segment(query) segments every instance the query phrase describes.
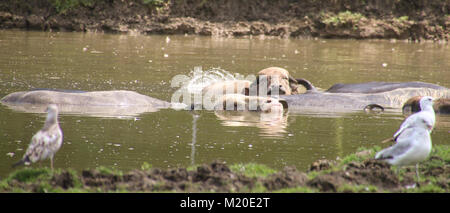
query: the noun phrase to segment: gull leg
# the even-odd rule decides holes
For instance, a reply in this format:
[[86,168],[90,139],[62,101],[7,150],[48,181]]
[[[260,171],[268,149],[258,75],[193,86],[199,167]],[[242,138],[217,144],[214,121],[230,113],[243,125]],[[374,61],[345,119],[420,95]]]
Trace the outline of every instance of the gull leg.
[[415,165],[416,169],[416,173],[417,181],[419,182],[420,181],[419,174],[419,170],[418,172],[419,168],[419,163],[416,163],[416,167]]
[[51,162],[51,169],[53,173],[53,157],[50,158]]

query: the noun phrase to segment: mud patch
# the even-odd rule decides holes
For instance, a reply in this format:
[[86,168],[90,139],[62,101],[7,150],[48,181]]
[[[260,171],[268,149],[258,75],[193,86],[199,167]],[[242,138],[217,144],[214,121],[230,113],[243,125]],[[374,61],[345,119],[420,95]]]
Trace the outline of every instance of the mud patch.
[[294,167],[286,167],[282,172],[276,173],[271,175],[267,178],[263,180],[263,183],[266,188],[270,191],[272,191],[287,188],[292,188],[300,186],[305,186],[308,179],[307,175],[305,173],[297,171],[298,170]]
[[53,186],[60,187],[63,189],[68,189],[74,187],[74,178],[71,173],[67,172],[68,171],[64,171],[60,174],[55,174],[51,180],[52,181],[50,181]]
[[320,160],[313,162],[310,166],[309,171],[318,171],[327,170],[331,168],[332,166],[336,164],[337,163],[332,161],[321,159]]
[[87,171],[83,171],[82,178],[84,185],[91,188],[100,187],[106,191],[111,190],[144,191],[201,191],[224,192],[238,192],[242,189],[251,189],[256,182],[256,178],[251,178],[231,172],[228,166],[222,163],[214,162],[208,165],[201,165],[194,171],[188,171],[184,168],[171,169],[165,170],[157,169],[152,169],[147,171],[135,170],[128,173],[122,176],[111,174],[101,174],[94,170]]
[[337,192],[338,188],[343,184],[354,185],[372,185],[377,187],[381,189],[385,189],[394,190],[400,187],[400,182],[397,175],[390,169],[390,165],[384,162],[379,161],[375,160],[368,160],[362,163],[352,162],[344,166],[344,170],[338,171],[334,171],[328,174],[320,175],[308,182],[309,186],[317,188],[325,192]]

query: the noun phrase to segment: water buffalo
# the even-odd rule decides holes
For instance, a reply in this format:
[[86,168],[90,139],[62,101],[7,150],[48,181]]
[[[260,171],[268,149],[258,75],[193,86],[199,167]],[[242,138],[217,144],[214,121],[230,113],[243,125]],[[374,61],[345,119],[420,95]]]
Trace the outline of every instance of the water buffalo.
[[216,82],[203,88],[202,90],[202,94],[203,98],[210,98],[210,102],[214,102],[223,95],[226,94],[241,94],[248,95],[249,93],[249,87],[252,82],[247,80],[227,80],[229,81],[224,81]]
[[[250,95],[254,95],[259,96],[261,91],[266,91],[267,95],[277,94],[282,95],[286,95],[299,94],[298,88],[299,89],[297,80],[292,77],[287,70],[282,68],[276,67],[269,67],[258,72],[256,79],[250,86]],[[263,88],[259,87],[263,86]]]
[[96,116],[111,116],[134,115],[146,112],[153,112],[163,108],[168,108],[172,105],[167,102],[143,95],[136,92],[123,90],[85,92],[81,91],[69,91],[57,90],[37,89],[39,90],[16,92],[12,93],[4,97],[0,100],[1,103],[15,110],[30,112],[42,112],[46,105],[51,104],[57,104],[60,110],[60,113],[79,114],[84,114]]
[[450,90],[446,88],[440,88],[436,89],[430,88],[401,88],[388,91],[375,93],[341,93],[319,92],[308,92],[304,94],[290,95],[280,96],[280,98],[287,102],[290,111],[312,111],[335,112],[344,111],[363,110],[368,106],[374,104],[379,105],[385,108],[395,108],[400,109],[409,98],[416,96],[431,96],[437,98],[441,97],[450,98]]
[[[294,97],[282,96],[285,101],[287,101],[291,110],[305,109],[318,110],[322,108],[326,111],[330,108],[341,110],[349,109],[356,110],[362,109],[367,110],[389,108],[399,108],[410,98],[416,96],[431,96],[438,99],[435,104],[435,109],[437,113],[448,113],[450,110],[450,102],[448,98],[450,95],[450,89],[434,84],[422,82],[372,82],[352,84],[335,84],[327,90],[322,92],[315,88],[312,83],[305,79],[296,79],[299,85],[303,85],[307,90],[304,94],[294,95]],[[418,109],[418,105],[413,101],[417,99],[413,99],[405,105],[404,110],[413,107],[413,111]]]

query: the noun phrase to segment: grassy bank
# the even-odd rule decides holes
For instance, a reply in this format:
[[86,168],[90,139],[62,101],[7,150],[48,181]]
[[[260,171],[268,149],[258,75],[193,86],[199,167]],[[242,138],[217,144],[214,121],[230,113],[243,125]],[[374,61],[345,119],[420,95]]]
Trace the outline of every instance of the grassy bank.
[[401,168],[399,175],[395,173],[396,168],[382,162],[373,160],[373,156],[381,148],[366,149],[362,148],[356,153],[347,156],[337,161],[320,160],[312,164],[308,172],[302,172],[288,166],[280,172],[262,165],[252,163],[228,165],[217,162],[206,165],[164,170],[156,168],[150,168],[149,164],[145,164],[139,169],[127,173],[102,167],[91,170],[85,170],[80,173],[70,169],[57,169],[53,172],[47,168],[24,168],[17,170],[4,179],[0,181],[0,192],[121,192],[408,192],[449,192],[450,174],[450,146],[435,146],[430,157],[420,165],[420,180],[416,180],[414,167]]

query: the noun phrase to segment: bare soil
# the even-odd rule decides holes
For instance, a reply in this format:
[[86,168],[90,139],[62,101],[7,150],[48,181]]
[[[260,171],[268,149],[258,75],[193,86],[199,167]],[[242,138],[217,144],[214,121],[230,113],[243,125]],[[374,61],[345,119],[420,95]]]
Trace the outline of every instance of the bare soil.
[[125,1],[117,0],[101,0],[89,5],[81,5],[62,11],[57,9],[47,0],[26,1],[10,0],[2,0],[0,4],[0,29],[16,28],[34,30],[100,32],[156,34],[190,34],[227,37],[256,36],[263,38],[267,36],[272,36],[285,38],[296,37],[344,38],[367,39],[407,39],[417,41],[425,40],[448,41],[450,36],[450,2],[446,0],[381,1],[377,0],[356,1],[346,0],[307,0],[303,1],[287,0],[258,0],[252,1],[230,0],[189,0],[165,1],[161,4],[145,4],[140,0]]

